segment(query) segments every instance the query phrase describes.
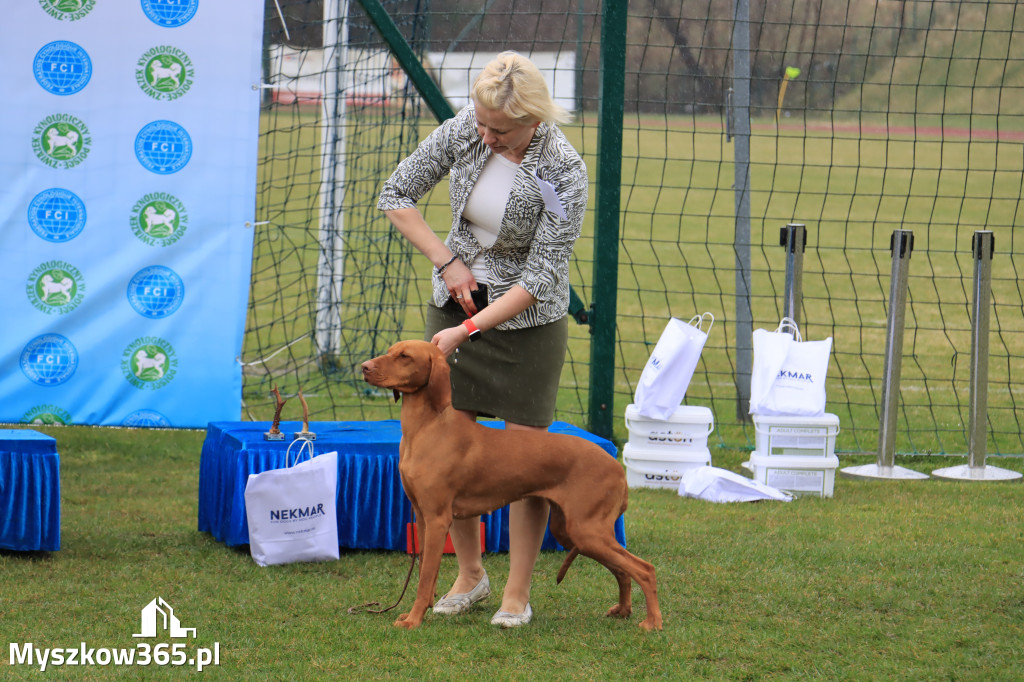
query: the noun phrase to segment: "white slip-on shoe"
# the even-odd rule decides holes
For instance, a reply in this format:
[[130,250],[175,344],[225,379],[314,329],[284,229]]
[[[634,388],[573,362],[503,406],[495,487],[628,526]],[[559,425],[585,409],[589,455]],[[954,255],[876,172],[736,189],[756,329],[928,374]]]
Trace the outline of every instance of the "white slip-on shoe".
[[469,593],[448,594],[437,601],[433,607],[433,612],[445,615],[453,615],[460,614],[468,610],[474,604],[490,596],[489,580],[486,572],[476,586]]
[[522,626],[528,624],[532,618],[532,608],[528,602],[523,613],[517,614],[499,610],[493,617],[491,621],[491,625],[497,625],[503,628],[509,628]]

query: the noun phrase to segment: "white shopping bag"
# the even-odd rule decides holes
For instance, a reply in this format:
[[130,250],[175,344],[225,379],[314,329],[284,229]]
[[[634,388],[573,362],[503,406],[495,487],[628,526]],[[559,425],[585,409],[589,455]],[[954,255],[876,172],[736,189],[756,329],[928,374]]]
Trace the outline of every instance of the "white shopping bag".
[[337,451],[312,457],[312,443],[305,440],[296,459],[300,458],[308,443],[310,459],[289,467],[287,455],[285,468],[266,471],[248,476],[244,495],[249,534],[251,555],[256,563],[261,566],[300,562],[335,560],[340,556],[336,511],[338,466]]
[[[676,318],[670,319],[644,369],[638,382],[634,397],[634,404],[639,414],[652,419],[668,420],[682,402],[714,321],[712,313],[707,312],[693,317],[687,324]],[[701,329],[706,321],[708,329]]]
[[794,497],[786,492],[727,470],[713,467],[695,467],[685,471],[681,477],[678,494],[684,497],[691,497],[719,503],[732,502],[742,502],[766,500],[791,501]]
[[832,344],[832,337],[819,341],[803,341],[795,321],[784,317],[775,331],[760,329],[753,331],[753,364],[751,378],[749,414],[819,417],[825,413],[826,397],[825,385]]

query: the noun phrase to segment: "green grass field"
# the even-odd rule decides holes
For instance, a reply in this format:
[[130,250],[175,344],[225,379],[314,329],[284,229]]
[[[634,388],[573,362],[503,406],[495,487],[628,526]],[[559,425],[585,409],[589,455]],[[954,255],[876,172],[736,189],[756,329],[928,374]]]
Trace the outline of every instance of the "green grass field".
[[[804,497],[790,503],[712,504],[661,490],[632,490],[625,522],[629,549],[656,565],[665,631],[645,634],[637,626],[645,601],[635,594],[637,615],[625,622],[602,617],[615,598],[615,583],[605,569],[582,557],[556,586],[562,553],[542,552],[533,581],[534,623],[506,633],[487,624],[498,599],[460,618],[431,617],[412,633],[391,627],[395,612],[349,614],[350,605],[397,600],[410,564],[401,552],[343,550],[338,562],[259,568],[244,548],[228,548],[196,530],[201,431],[32,426],[57,438],[61,456],[62,548],[51,553],[0,553],[0,679],[137,680],[195,674],[179,666],[41,666],[14,662],[14,647],[124,649],[139,645],[140,609],[161,596],[196,637],[184,641],[188,658],[215,647],[220,659],[201,673],[211,679],[865,680],[1020,680],[1024,623],[1024,542],[1019,483],[835,480],[833,498]],[[828,409],[840,416],[840,467],[873,463],[878,427],[893,229],[915,231],[899,413],[898,464],[923,472],[963,463],[967,440],[972,260],[969,241],[977,228],[996,232],[989,393],[989,464],[1024,473],[1024,441],[1024,296],[1019,285],[1020,227],[1024,222],[1024,121],[1018,103],[1024,72],[1020,2],[866,3],[846,18],[862,39],[849,44],[865,68],[828,110],[795,111],[778,126],[757,118],[751,141],[751,301],[756,327],[774,327],[781,313],[784,272],[777,228],[791,221],[808,225],[803,317],[807,338],[835,337]],[[348,139],[345,226],[341,351],[322,365],[311,336],[316,325],[321,130],[315,111],[274,106],[263,112],[253,278],[244,352],[243,419],[270,419],[272,384],[289,396],[303,388],[316,420],[397,418],[399,406],[353,379],[353,368],[372,351],[420,334],[429,263],[400,244],[373,206],[382,179],[434,122],[403,125],[393,111],[365,114]],[[627,115],[623,138],[614,411],[621,416],[666,320],[711,310],[717,319],[687,400],[714,408],[713,465],[738,472],[754,441],[753,429],[736,415],[736,366],[733,150],[719,117]],[[557,418],[586,425],[591,343],[586,327],[573,327]],[[589,304],[594,279],[616,275],[593,271],[594,225],[590,216],[572,266],[573,286]],[[888,56],[869,17],[891,12],[911,17],[899,54]],[[590,112],[565,129],[597,177],[597,118]],[[422,205],[429,221],[443,235],[451,221],[443,183]],[[508,572],[507,554],[487,554],[485,564],[498,591]],[[443,563],[440,590],[450,583],[457,569],[451,556]],[[620,445],[627,432],[619,417],[614,435]],[[293,399],[284,418],[300,417]]]
[[[0,678],[13,680],[50,679],[75,680],[173,678],[191,674],[182,666],[39,668],[10,662],[10,643],[46,648],[122,648],[185,641],[188,657],[218,645],[220,664],[203,670],[204,679],[464,679],[977,680],[1020,680],[1020,643],[1024,633],[1024,537],[1020,521],[1020,483],[870,482],[836,478],[834,498],[802,498],[790,503],[713,504],[662,490],[633,490],[626,520],[628,547],[656,565],[665,630],[650,635],[637,628],[638,615],[625,622],[602,617],[615,598],[615,582],[607,571],[585,558],[578,559],[560,586],[553,580],[564,555],[544,551],[536,568],[532,598],[536,620],[522,630],[502,632],[488,624],[496,602],[457,618],[430,617],[416,632],[392,628],[393,614],[351,614],[346,609],[372,600],[390,604],[398,598],[410,564],[406,554],[343,550],[340,561],[259,568],[243,548],[228,548],[196,530],[198,464],[203,432],[46,427],[60,445],[63,505],[62,547],[51,554],[0,552]],[[197,629],[194,640],[138,640],[141,609],[159,595],[173,607],[183,626]],[[497,590],[505,583],[507,554],[487,554],[484,561]],[[745,453],[716,449],[713,464],[736,471]],[[926,472],[951,462],[948,458],[906,458],[900,463]],[[455,561],[448,557],[442,568],[442,583],[454,579]],[[1024,460],[1010,457],[998,464],[1022,472]],[[869,461],[863,457],[841,456],[842,467]]]

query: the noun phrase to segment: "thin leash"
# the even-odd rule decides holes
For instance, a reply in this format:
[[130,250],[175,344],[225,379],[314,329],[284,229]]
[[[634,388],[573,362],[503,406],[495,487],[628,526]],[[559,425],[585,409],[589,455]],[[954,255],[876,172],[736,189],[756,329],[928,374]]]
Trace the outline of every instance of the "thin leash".
[[419,553],[414,553],[411,560],[409,570],[401,593],[396,602],[390,607],[373,609],[368,607],[381,607],[381,602],[369,602],[359,605],[349,607],[347,610],[349,614],[354,614],[362,612],[377,614],[385,613],[397,607],[403,599],[409,585],[416,561],[419,557]]

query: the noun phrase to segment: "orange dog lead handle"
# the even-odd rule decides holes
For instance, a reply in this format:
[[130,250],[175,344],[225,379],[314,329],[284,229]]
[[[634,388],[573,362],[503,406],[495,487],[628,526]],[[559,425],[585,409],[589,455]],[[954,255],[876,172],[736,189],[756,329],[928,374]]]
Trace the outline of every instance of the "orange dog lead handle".
[[462,326],[466,328],[469,333],[469,339],[472,341],[476,341],[482,336],[482,332],[479,329],[473,322],[471,319],[467,319],[462,322]]

